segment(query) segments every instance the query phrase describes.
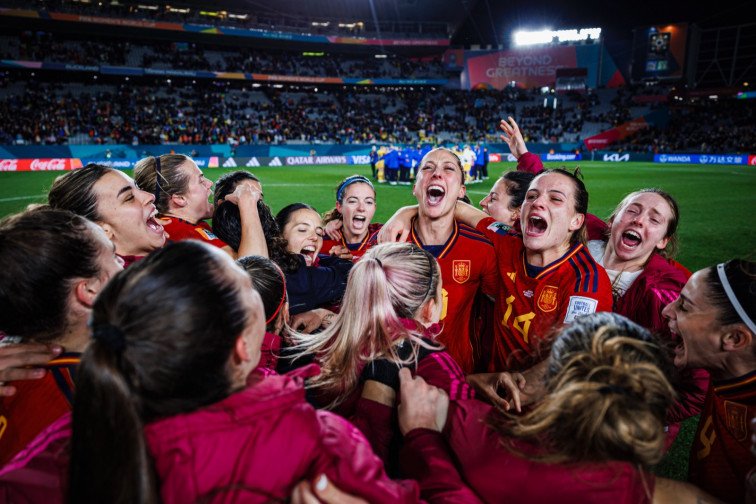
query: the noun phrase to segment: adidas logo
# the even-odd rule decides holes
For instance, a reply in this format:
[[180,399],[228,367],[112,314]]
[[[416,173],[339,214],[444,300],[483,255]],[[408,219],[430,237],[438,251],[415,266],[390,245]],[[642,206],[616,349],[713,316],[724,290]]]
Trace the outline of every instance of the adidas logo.
[[260,164],[256,157],[252,157],[246,164],[247,167],[258,167],[261,165]]
[[222,166],[228,168],[233,167],[237,167],[237,163],[235,162],[233,158],[228,158],[223,164]]
[[276,157],[270,162],[269,166],[282,166],[282,164],[281,160],[277,157]]

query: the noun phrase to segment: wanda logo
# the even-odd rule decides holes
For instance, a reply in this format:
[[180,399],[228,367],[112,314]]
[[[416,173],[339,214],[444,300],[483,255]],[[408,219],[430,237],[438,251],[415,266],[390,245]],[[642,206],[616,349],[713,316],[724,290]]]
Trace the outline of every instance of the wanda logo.
[[18,159],[5,159],[0,161],[0,171],[17,171],[18,167]]
[[33,159],[30,165],[30,171],[51,171],[66,170],[66,159],[60,158],[56,159]]

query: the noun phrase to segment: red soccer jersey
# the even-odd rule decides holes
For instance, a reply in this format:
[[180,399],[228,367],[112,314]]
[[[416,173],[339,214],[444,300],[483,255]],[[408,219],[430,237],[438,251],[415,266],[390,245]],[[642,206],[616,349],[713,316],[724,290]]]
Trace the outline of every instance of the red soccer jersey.
[[483,235],[471,227],[455,220],[453,231],[444,245],[438,247],[441,251],[435,254],[432,247],[425,246],[415,232],[413,219],[412,230],[407,240],[422,248],[429,250],[436,258],[440,266],[443,284],[443,307],[440,324],[443,329],[437,340],[444,344],[448,352],[459,364],[465,374],[473,372],[476,357],[473,345],[477,346],[477,335],[478,329],[475,325],[475,303],[476,293],[480,290],[494,296],[498,288],[495,252],[491,242]]
[[580,316],[600,311],[611,311],[613,302],[610,281],[604,269],[594,261],[588,250],[581,244],[574,245],[564,256],[544,268],[535,276],[531,277],[527,272],[524,246],[521,236],[506,226],[499,225],[491,218],[485,218],[478,225],[478,230],[485,234],[494,244],[498,261],[500,280],[494,315],[496,333],[489,370],[494,371],[524,370],[545,359],[550,349],[550,338],[554,328],[570,322]]
[[180,218],[172,217],[163,219],[170,221],[163,226],[168,235],[170,241],[175,242],[190,239],[194,239],[203,241],[219,248],[227,246],[228,245],[214,235],[210,226],[207,222],[201,220],[198,224],[193,224]]
[[383,224],[379,223],[371,223],[368,228],[368,232],[362,241],[355,243],[346,243],[343,234],[339,233],[336,237],[332,238],[325,236],[324,239],[320,254],[328,255],[333,246],[340,245],[349,249],[355,260],[365,254],[375,243],[375,237],[382,227]]
[[0,467],[4,465],[14,456],[23,449],[42,431],[65,413],[71,410],[73,397],[75,370],[79,363],[81,354],[75,353],[65,353],[43,366],[48,371],[42,379],[34,380],[11,382],[18,390],[13,396],[0,398]]
[[730,380],[711,382],[692,446],[690,460],[690,481],[718,498],[727,502],[745,502],[745,476],[756,464],[756,458],[751,452],[750,420],[756,415],[756,370],[742,377]]

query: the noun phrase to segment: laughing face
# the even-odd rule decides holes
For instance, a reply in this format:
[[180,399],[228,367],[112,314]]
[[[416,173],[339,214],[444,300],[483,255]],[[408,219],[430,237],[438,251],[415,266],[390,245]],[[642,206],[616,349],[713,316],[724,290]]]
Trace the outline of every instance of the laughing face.
[[519,216],[519,208],[510,208],[510,202],[513,198],[508,192],[508,185],[506,180],[500,178],[494,185],[487,196],[481,200],[479,204],[485,213],[492,217],[498,222],[513,226]]
[[283,236],[287,241],[287,251],[304,256],[307,266],[312,266],[323,244],[323,227],[320,215],[316,212],[306,208],[302,208],[292,213],[282,232]]
[[345,189],[342,197],[342,201],[336,203],[336,208],[342,214],[343,220],[342,231],[347,243],[352,243],[357,242],[364,238],[374,215],[376,208],[374,191],[368,184],[360,182],[355,182],[348,185]]
[[679,341],[674,350],[674,364],[680,368],[701,368],[709,370],[718,370],[726,357],[727,352],[723,349],[721,342],[721,336],[724,330],[717,318],[718,311],[709,301],[709,290],[706,283],[706,279],[709,269],[704,269],[693,274],[681,292],[677,300],[664,308],[662,315],[667,319],[671,332],[679,337]]
[[463,173],[457,157],[447,149],[434,149],[422,159],[413,190],[413,194],[418,200],[420,216],[435,219],[453,214],[457,199],[465,196],[465,188],[462,182]]
[[119,255],[126,256],[134,255],[141,256],[163,247],[166,239],[162,225],[155,220],[156,211],[153,195],[137,188],[133,180],[120,171],[110,171],[101,177],[94,185],[93,189],[96,196],[98,213],[101,219],[98,223],[103,229],[108,237],[116,246],[116,251]]
[[610,224],[611,236],[607,246],[607,253],[615,255],[617,260],[622,263],[622,269],[626,271],[640,270],[653,252],[665,248],[670,238],[666,236],[673,217],[669,203],[660,195],[652,192],[642,192],[629,198]]
[[551,172],[536,177],[529,187],[522,209],[521,225],[523,234],[523,240],[528,253],[528,261],[537,266],[549,264],[563,255],[569,248],[572,234],[581,228],[585,216],[575,210],[575,184],[566,176],[555,172]]

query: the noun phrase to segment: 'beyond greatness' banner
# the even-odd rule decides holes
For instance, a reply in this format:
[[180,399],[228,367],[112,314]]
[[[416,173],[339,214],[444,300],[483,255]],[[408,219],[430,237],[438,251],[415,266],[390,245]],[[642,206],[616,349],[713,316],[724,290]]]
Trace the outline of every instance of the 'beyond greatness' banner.
[[489,53],[478,56],[468,53],[465,63],[466,69],[463,78],[469,81],[461,87],[468,89],[490,88],[497,89],[502,89],[514,82],[520,87],[528,88],[550,86],[554,86],[557,68],[574,68],[578,66],[576,52],[574,47],[550,47],[552,48],[519,49]]

